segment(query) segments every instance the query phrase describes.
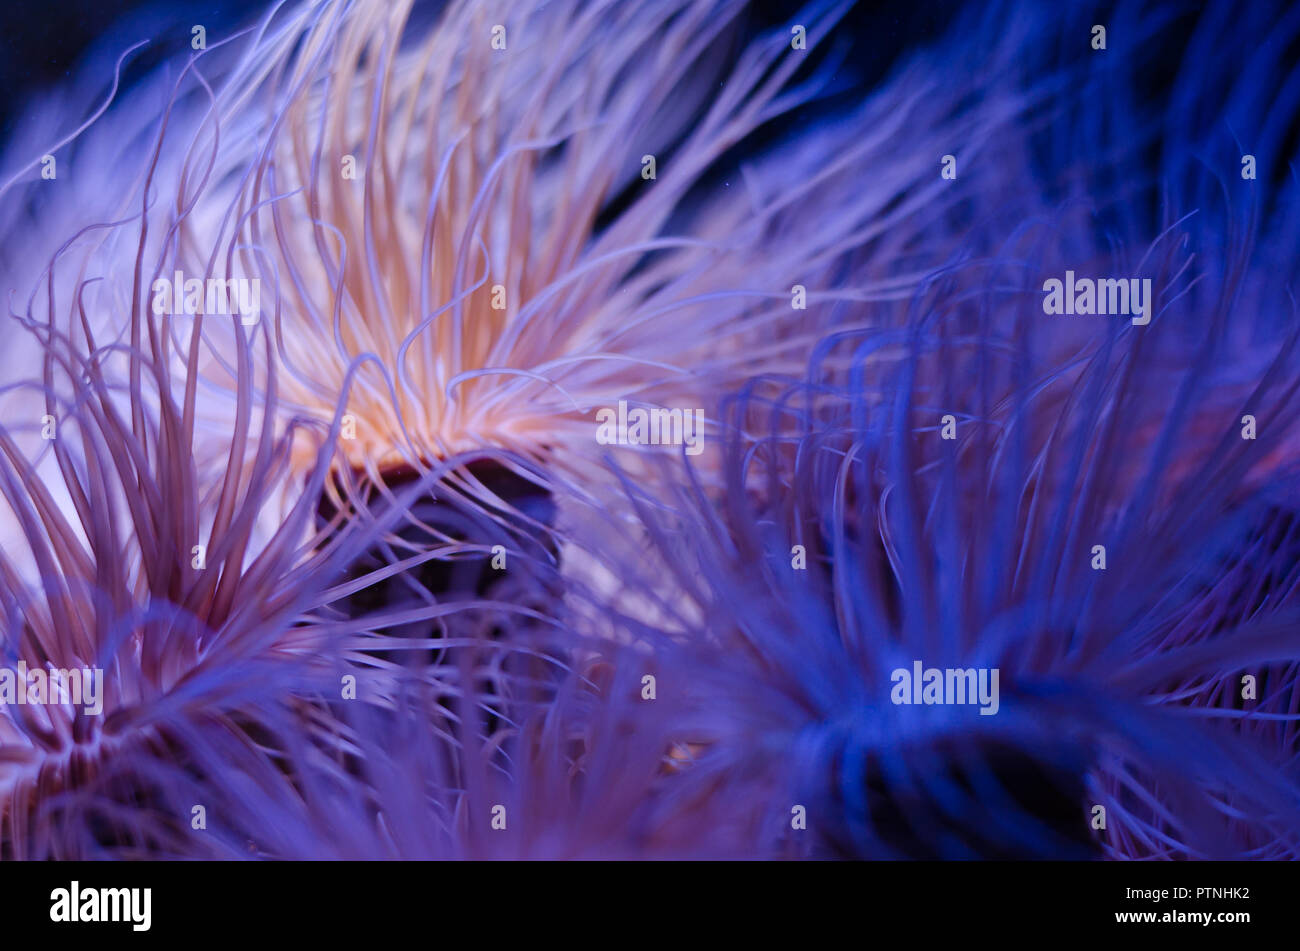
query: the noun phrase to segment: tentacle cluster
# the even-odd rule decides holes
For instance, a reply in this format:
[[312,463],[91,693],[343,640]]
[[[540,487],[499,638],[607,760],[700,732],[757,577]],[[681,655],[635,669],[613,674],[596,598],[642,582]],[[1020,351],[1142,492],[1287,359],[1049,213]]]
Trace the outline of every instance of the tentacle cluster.
[[[71,128],[75,189],[38,200],[31,166],[0,184],[6,219],[51,222],[38,242],[0,255],[17,343],[0,394],[0,667],[103,669],[103,714],[66,704],[0,705],[0,857],[1295,857],[1300,838],[1296,768],[1300,612],[1294,196],[1296,13],[1251,12],[1240,33],[1270,40],[1217,45],[1230,4],[1195,15],[1132,3],[1105,11],[1110,48],[1087,49],[1092,12],[1011,4],[965,18],[933,46],[905,59],[862,103],[802,130],[791,119],[843,91],[834,34],[844,8],[819,2],[732,53],[744,8],[727,0],[521,4],[497,21],[481,4],[310,0],[269,14]],[[707,412],[705,455],[601,446],[591,412],[619,403]],[[1150,321],[1046,313],[1043,281],[1067,274],[1150,281]],[[894,672],[914,664],[999,672],[996,716],[974,705],[896,703]],[[257,313],[202,313],[166,282],[259,281]],[[1150,81],[1153,61],[1195,63],[1168,89]],[[86,177],[97,156],[130,170],[99,189]]]

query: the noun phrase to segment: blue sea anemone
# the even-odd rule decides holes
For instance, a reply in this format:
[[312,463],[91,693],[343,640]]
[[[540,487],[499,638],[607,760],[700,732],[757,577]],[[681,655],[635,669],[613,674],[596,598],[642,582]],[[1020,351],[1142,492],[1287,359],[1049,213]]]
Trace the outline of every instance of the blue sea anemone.
[[[1214,8],[1191,26],[1162,10],[1111,21],[1113,64],[1080,68],[1077,85],[1056,86],[1031,140],[1024,194],[971,232],[907,303],[874,302],[856,321],[872,327],[828,335],[801,380],[756,378],[731,405],[721,501],[699,481],[666,507],[626,484],[654,541],[651,558],[608,554],[628,590],[652,601],[631,635],[646,651],[686,763],[660,793],[663,810],[705,819],[704,848],[717,856],[1295,858],[1300,824],[1295,748],[1300,618],[1295,520],[1298,373],[1292,172],[1279,162],[1293,112],[1256,97],[1250,81],[1274,68],[1297,23],[1282,17],[1282,39],[1261,49],[1232,45],[1205,77],[1189,77],[1169,95],[1187,123],[1159,138],[1151,105],[1128,102],[1163,30],[1182,29],[1190,52],[1217,35],[1227,8]],[[1068,273],[1151,281],[1150,314],[1051,313],[1047,282]],[[1131,121],[1087,124],[1099,91]],[[1249,138],[1269,181],[1254,178],[1230,131]],[[1216,83],[1243,62],[1251,64],[1239,82]],[[973,698],[991,679],[992,697]]]

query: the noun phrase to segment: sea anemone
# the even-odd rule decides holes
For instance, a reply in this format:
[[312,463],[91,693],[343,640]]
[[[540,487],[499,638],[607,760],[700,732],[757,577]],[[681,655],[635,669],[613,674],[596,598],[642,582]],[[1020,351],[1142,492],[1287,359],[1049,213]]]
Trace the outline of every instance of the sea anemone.
[[[1300,841],[1300,805],[1295,772],[1296,662],[1300,657],[1293,503],[1299,475],[1268,444],[1243,436],[1243,415],[1267,419],[1272,440],[1294,440],[1296,335],[1278,337],[1254,385],[1243,388],[1227,305],[1213,309],[1203,359],[1181,363],[1159,355],[1184,350],[1176,318],[1204,303],[1191,294],[1173,302],[1149,328],[1102,326],[1068,367],[1037,355],[1027,341],[1048,333],[1039,295],[988,277],[1024,270],[1009,248],[993,269],[982,264],[948,271],[895,328],[837,336],[826,344],[855,354],[847,375],[814,361],[808,379],[781,392],[757,385],[736,401],[725,472],[730,491],[723,506],[697,487],[666,508],[641,498],[641,511],[671,579],[656,578],[625,559],[614,572],[669,621],[659,630],[636,629],[674,723],[669,731],[690,761],[659,794],[683,813],[714,812],[709,848],[723,856],[992,857],[1294,857]],[[997,675],[990,695],[923,696],[919,668]],[[768,438],[754,438],[765,416],[773,420]],[[1210,285],[1216,277],[1213,258],[1201,262]]]
[[[1257,49],[1239,36],[1208,68],[1168,88],[1145,77],[1201,50],[1229,13],[1221,3],[1196,16],[1137,5],[1057,17],[1029,3],[963,16],[946,37],[906,57],[857,105],[835,32],[846,8],[818,2],[742,43],[743,4],[717,0],[525,3],[496,18],[485,5],[333,0],[274,6],[255,26],[224,38],[197,32],[186,56],[41,142],[72,174],[38,181],[39,158],[0,183],[9,221],[41,222],[39,239],[0,258],[22,344],[9,354],[0,445],[2,647],[11,666],[105,671],[103,717],[68,704],[0,706],[0,855],[7,857],[1293,857],[1299,816],[1293,761],[1297,710],[1294,252],[1291,96],[1265,104],[1257,86],[1286,56],[1294,15]],[[607,445],[591,413],[624,405],[705,416],[708,446],[667,446]],[[1073,309],[1075,276],[1125,290],[1123,317],[1053,312],[1051,281]],[[939,703],[907,679],[928,669],[972,671],[984,705]]]
[[[359,591],[438,559],[465,555],[473,546],[430,547],[399,565],[358,571],[357,552],[371,550],[426,498],[441,469],[401,493],[383,516],[323,523],[313,504],[331,470],[333,455],[323,450],[307,475],[307,488],[264,538],[255,537],[297,470],[290,462],[293,433],[274,434],[275,364],[261,381],[268,398],[254,428],[248,415],[238,418],[229,469],[216,477],[196,461],[194,418],[172,394],[174,365],[127,349],[130,386],[115,392],[101,368],[113,345],[81,355],[67,337],[28,316],[27,329],[40,340],[43,364],[39,380],[18,388],[39,388],[42,408],[58,425],[45,444],[54,464],[28,458],[10,432],[0,430],[0,490],[15,523],[0,559],[0,601],[4,608],[0,709],[0,856],[23,859],[274,856],[292,855],[257,791],[286,807],[285,789],[308,796],[318,760],[363,792],[379,765],[376,756],[360,767],[347,728],[346,704],[355,701],[390,728],[367,739],[391,738],[404,695],[417,686],[433,706],[419,722],[429,746],[443,746],[451,763],[466,742],[469,762],[487,761],[493,731],[553,689],[546,674],[554,663],[518,623],[508,645],[468,634],[436,642],[443,664],[410,669],[382,633],[412,617],[396,598],[380,596],[374,611],[350,606]],[[529,614],[521,598],[499,605],[481,598],[464,606],[444,603],[415,612],[415,619],[457,614],[465,629],[505,613]],[[222,797],[232,780],[238,785],[257,822]],[[79,689],[53,691],[55,673]],[[195,372],[193,354],[177,387]]]
[[[190,185],[170,212],[168,245],[155,271],[209,276],[219,263],[263,284],[263,306],[285,369],[283,411],[327,421],[340,403],[355,426],[339,446],[344,461],[374,480],[388,467],[416,468],[465,451],[508,450],[561,476],[588,478],[598,449],[591,412],[622,400],[651,406],[712,408],[717,395],[756,372],[798,368],[837,299],[900,293],[918,276],[905,269],[923,218],[894,236],[886,210],[929,194],[944,207],[928,160],[903,163],[882,184],[864,190],[857,176],[880,163],[904,128],[921,154],[934,153],[947,110],[906,85],[874,109],[889,125],[864,139],[858,133],[877,117],[868,111],[785,147],[728,159],[761,129],[827,92],[834,59],[815,69],[785,27],[754,40],[728,68],[718,54],[742,9],[737,3],[629,3],[519,5],[499,24],[477,3],[452,3],[429,25],[413,19],[411,4],[331,3],[308,8],[277,31],[274,19],[242,59],[259,67],[233,71],[197,132],[212,148],[196,148],[180,179]],[[804,11],[800,26],[817,44],[843,11],[819,4]],[[885,252],[871,275],[845,273],[845,259],[865,247]],[[1000,119],[991,105],[988,116],[960,114],[957,122],[983,134]],[[234,389],[218,342],[212,380]],[[813,303],[792,305],[795,284],[807,289]]]
[[[630,593],[652,605],[621,621],[654,678],[680,766],[656,793],[661,816],[689,817],[698,847],[720,857],[824,856],[939,858],[1294,858],[1300,842],[1300,785],[1295,768],[1300,613],[1295,522],[1298,374],[1292,178],[1274,172],[1261,184],[1226,130],[1251,138],[1250,158],[1276,170],[1293,114],[1253,99],[1251,82],[1294,40],[1294,16],[1237,84],[1190,80],[1174,94],[1187,137],[1125,138],[1162,99],[1133,110],[1134,123],[1097,128],[1071,122],[1101,92],[1131,94],[1152,55],[1141,48],[1174,24],[1190,52],[1219,32],[1226,7],[1214,7],[1190,29],[1164,13],[1121,20],[1128,29],[1117,65],[1096,67],[1048,105],[1031,166],[1043,182],[968,239],[905,305],[877,302],[857,321],[872,328],[830,334],[815,351],[804,379],[755,378],[730,406],[722,502],[699,480],[666,503],[624,483],[653,539],[651,560],[609,546],[604,557]],[[1047,281],[1072,271],[1150,280],[1149,316],[1051,313]],[[1231,74],[1245,42],[1216,67]],[[1096,190],[1097,183],[1123,182],[1121,193]]]

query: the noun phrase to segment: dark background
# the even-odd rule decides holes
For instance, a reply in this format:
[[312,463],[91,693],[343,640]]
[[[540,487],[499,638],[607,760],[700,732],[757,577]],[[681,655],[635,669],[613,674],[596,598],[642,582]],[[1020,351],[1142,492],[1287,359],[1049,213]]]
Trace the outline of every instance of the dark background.
[[[134,0],[12,0],[0,4],[0,136],[7,141],[15,118],[21,113],[32,94],[71,81],[76,66],[98,40],[108,49],[122,49],[155,33],[160,23],[175,21],[204,24],[209,36],[241,24],[265,6],[262,0],[212,0],[163,3]],[[146,66],[157,57],[143,57]]]

